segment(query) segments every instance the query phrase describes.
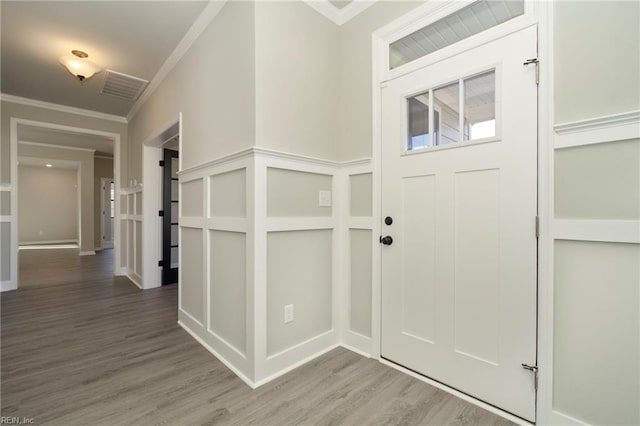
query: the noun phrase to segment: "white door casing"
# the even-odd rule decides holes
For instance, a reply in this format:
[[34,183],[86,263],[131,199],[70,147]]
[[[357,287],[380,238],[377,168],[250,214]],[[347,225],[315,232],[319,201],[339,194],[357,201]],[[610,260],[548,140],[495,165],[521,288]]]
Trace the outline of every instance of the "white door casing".
[[101,178],[101,248],[113,248],[113,219],[110,214],[111,191],[111,184],[113,183],[113,179],[109,178]]
[[[534,67],[523,66],[524,60],[536,57],[537,34],[535,25],[428,66],[383,84],[381,90],[382,134],[382,217],[393,217],[392,225],[382,224],[382,233],[393,238],[393,244],[382,248],[382,304],[381,353],[383,357],[530,421],[535,421],[535,393],[533,375],[520,364],[536,365],[536,256],[537,247],[535,219],[537,212],[537,90]],[[407,153],[407,99],[420,93],[491,69],[495,70],[496,137],[478,142],[461,142]]]

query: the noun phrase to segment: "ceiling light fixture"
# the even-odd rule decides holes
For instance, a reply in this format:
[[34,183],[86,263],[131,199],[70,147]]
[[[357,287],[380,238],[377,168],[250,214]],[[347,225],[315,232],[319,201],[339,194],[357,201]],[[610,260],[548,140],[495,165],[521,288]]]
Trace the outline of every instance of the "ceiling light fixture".
[[46,166],[46,167],[50,168],[53,167],[52,164],[47,163]]
[[59,58],[59,62],[66,67],[67,70],[82,83],[82,82],[101,70],[100,66],[88,60],[88,54],[79,50],[71,50],[73,55],[67,55]]

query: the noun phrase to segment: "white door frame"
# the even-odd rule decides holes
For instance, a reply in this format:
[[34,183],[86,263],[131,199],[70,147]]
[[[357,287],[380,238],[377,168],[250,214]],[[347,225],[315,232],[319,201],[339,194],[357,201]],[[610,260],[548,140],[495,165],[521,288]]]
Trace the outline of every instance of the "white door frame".
[[553,74],[553,4],[542,0],[525,0],[525,15],[514,19],[442,50],[389,71],[388,64],[389,44],[472,3],[475,0],[445,0],[438,2],[428,2],[376,31],[372,35],[372,133],[373,199],[372,264],[372,357],[386,364],[492,412],[521,424],[530,424],[521,419],[451,388],[382,359],[380,355],[381,341],[381,249],[377,236],[382,235],[381,212],[381,100],[380,89],[386,81],[411,72],[470,49],[476,46],[532,25],[538,25],[538,58],[541,64],[538,91],[538,212],[540,219],[540,234],[538,242],[538,355],[539,381],[536,416],[538,423],[548,423],[552,412],[552,405],[553,279],[553,244],[550,227],[553,210]]
[[110,188],[110,182],[114,182],[114,178],[106,178],[102,177],[100,184],[100,193],[101,197],[100,206],[101,212],[105,213],[101,215],[100,226],[100,237],[101,235],[100,244],[101,249],[109,248],[113,247],[114,234],[115,216],[114,219],[114,223],[111,229],[112,239],[108,242],[110,242],[109,247],[106,247],[104,238],[105,230],[105,222],[107,217],[106,213],[107,207],[105,204],[105,198],[107,190],[107,185],[108,183]]
[[11,173],[11,240],[10,244],[11,256],[10,262],[11,268],[10,282],[8,286],[3,286],[2,291],[18,289],[18,209],[17,202],[18,180],[18,125],[25,125],[42,128],[80,133],[105,137],[114,141],[114,172],[116,217],[114,221],[114,275],[121,275],[120,262],[121,243],[120,238],[120,187],[121,155],[121,137],[119,133],[110,132],[46,122],[10,117],[10,151]]
[[[162,254],[161,250],[162,224],[161,219],[158,215],[158,211],[162,209],[162,172],[157,163],[163,158],[162,146],[177,135],[179,139],[179,151],[182,151],[182,113],[179,113],[177,118],[167,123],[143,142],[142,150],[143,176],[143,195],[142,250],[144,254],[142,268],[142,289],[161,287],[161,269],[158,265],[158,261],[161,260]],[[179,169],[182,170],[182,160],[179,156]]]

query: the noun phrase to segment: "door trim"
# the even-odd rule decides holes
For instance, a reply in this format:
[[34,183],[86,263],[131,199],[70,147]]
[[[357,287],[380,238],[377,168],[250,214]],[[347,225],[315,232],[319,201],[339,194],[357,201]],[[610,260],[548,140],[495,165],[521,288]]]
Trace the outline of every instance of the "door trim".
[[[18,125],[27,125],[49,129],[69,131],[77,133],[101,136],[111,139],[114,144],[114,165],[115,201],[116,215],[114,227],[114,255],[113,272],[114,276],[122,276],[121,265],[121,255],[122,245],[120,227],[120,213],[121,161],[121,134],[99,130],[40,121],[10,116],[9,121],[11,182],[9,187],[11,211],[10,218],[10,280],[2,283],[1,292],[18,289],[18,240],[18,184]],[[94,250],[87,254],[95,254]]]
[[[142,249],[144,254],[142,267],[143,273],[142,285],[143,289],[161,287],[161,269],[158,265],[158,261],[162,258],[161,242],[162,232],[162,218],[158,216],[158,211],[162,209],[162,171],[158,164],[162,157],[162,146],[177,135],[179,139],[179,151],[182,151],[182,113],[178,113],[178,116],[161,126],[149,137],[142,143],[142,157],[143,179],[145,186],[143,201],[143,234]],[[179,159],[179,169],[182,170],[182,155]]]
[[[536,398],[536,419],[538,423],[547,423],[556,417],[552,411],[553,275],[553,244],[550,227],[553,209],[553,107],[553,5],[543,0],[525,0],[525,15],[518,22],[489,30],[492,40],[532,25],[538,25],[538,57],[541,64],[538,91],[538,212],[540,219],[540,233],[538,243],[538,307],[537,314],[538,330],[537,349],[540,380]],[[373,235],[381,235],[381,184],[381,88],[385,88],[385,81],[405,74],[487,42],[483,36],[479,41],[477,36],[461,41],[455,49],[445,48],[437,58],[424,57],[388,72],[388,47],[389,43],[463,7],[471,2],[446,1],[433,3],[428,2],[372,33],[372,84],[371,89],[372,105],[373,229]],[[383,364],[391,366],[501,416],[521,424],[530,424],[510,414],[394,364],[381,358],[381,249],[379,244],[372,244],[372,357],[380,360]]]

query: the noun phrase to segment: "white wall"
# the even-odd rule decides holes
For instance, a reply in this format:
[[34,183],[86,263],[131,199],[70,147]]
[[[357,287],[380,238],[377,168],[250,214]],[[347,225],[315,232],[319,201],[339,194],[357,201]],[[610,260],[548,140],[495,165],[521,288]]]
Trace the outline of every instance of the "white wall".
[[19,186],[18,197],[19,229],[19,240],[20,244],[47,242],[78,242],[78,170],[29,166],[19,166],[18,171]]

